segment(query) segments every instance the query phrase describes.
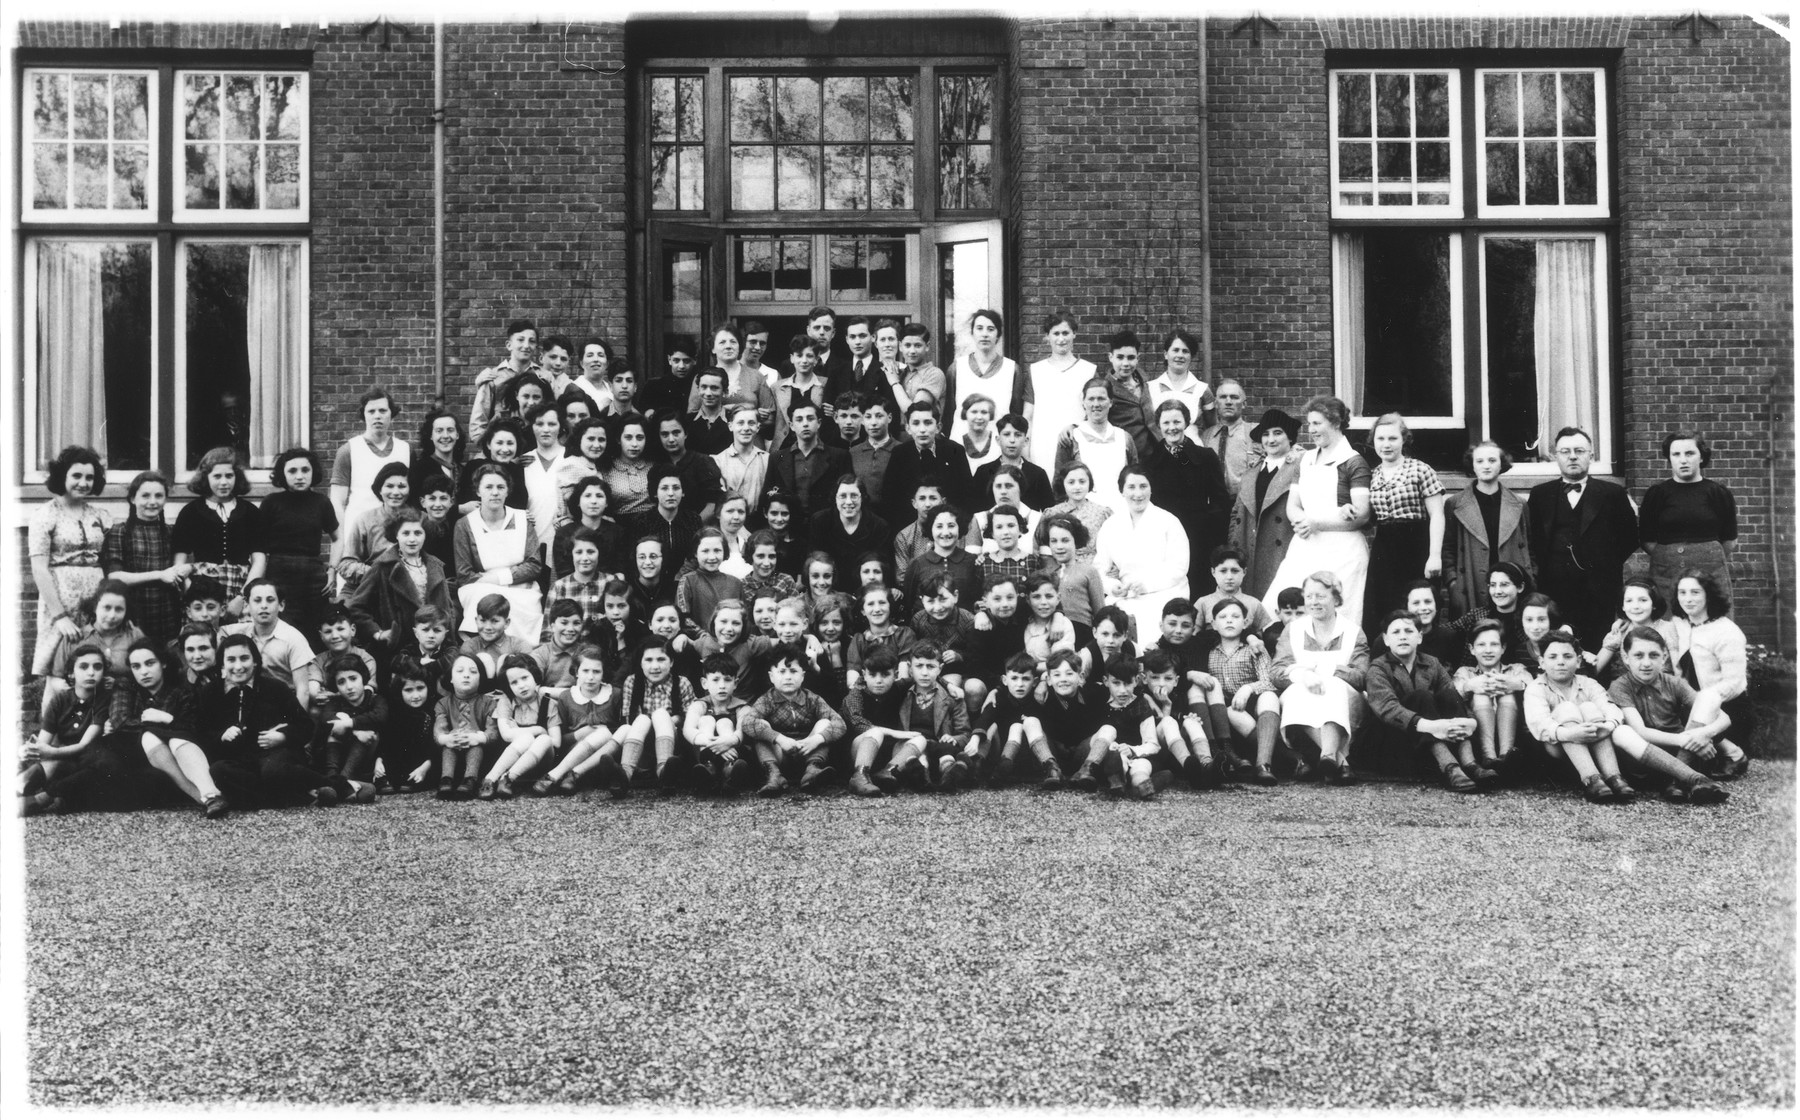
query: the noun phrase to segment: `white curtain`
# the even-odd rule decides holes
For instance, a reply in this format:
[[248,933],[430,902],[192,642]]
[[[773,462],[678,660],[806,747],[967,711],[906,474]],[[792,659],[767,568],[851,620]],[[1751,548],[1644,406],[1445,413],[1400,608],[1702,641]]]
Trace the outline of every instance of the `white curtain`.
[[[1539,448],[1553,448],[1555,432],[1566,426],[1576,426],[1597,434],[1598,405],[1596,355],[1594,248],[1593,240],[1544,240],[1536,241],[1536,282],[1534,325]],[[1596,459],[1604,456],[1596,446]]]
[[46,462],[69,443],[91,446],[105,459],[107,454],[103,265],[107,244],[38,242],[38,307],[39,383],[43,390],[39,420],[39,460]]
[[267,468],[281,451],[301,444],[301,421],[305,408],[302,379],[304,332],[302,311],[301,246],[293,244],[259,244],[250,246],[246,306],[249,382],[250,466]]
[[1337,369],[1338,394],[1354,415],[1363,416],[1366,354],[1365,251],[1361,234],[1347,233],[1333,236],[1334,302],[1334,331]]

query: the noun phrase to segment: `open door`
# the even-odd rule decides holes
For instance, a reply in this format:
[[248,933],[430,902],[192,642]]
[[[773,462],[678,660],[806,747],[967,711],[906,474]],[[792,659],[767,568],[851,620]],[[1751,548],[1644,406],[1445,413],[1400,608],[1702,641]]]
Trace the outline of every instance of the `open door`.
[[939,345],[938,364],[947,369],[973,347],[968,327],[971,315],[981,308],[1002,309],[1005,289],[1001,221],[989,220],[941,226],[927,232],[931,254],[923,271],[933,287],[926,313],[934,316],[933,331]]
[[710,329],[723,321],[719,279],[723,252],[723,235],[705,227],[659,222],[651,227],[649,263],[656,281],[651,286],[650,324],[646,340],[652,352],[639,357],[639,378],[655,376],[666,370],[666,355],[674,337],[690,336],[700,349],[696,355],[704,363],[710,352]]

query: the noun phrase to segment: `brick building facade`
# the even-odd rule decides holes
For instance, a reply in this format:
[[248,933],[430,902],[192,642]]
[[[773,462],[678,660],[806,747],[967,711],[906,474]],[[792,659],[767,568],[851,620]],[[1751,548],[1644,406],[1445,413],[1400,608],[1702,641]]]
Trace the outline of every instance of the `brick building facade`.
[[[527,315],[546,333],[611,337],[639,371],[659,368],[664,335],[757,315],[781,326],[814,301],[919,317],[949,357],[960,313],[992,302],[1008,313],[1007,352],[1036,359],[1042,318],[1064,308],[1082,323],[1081,354],[1103,365],[1101,335],[1129,325],[1151,342],[1175,324],[1201,333],[1206,371],[1243,380],[1255,411],[1336,389],[1369,359],[1369,401],[1448,402],[1420,444],[1458,486],[1456,453],[1505,410],[1504,330],[1563,246],[1579,248],[1598,350],[1588,386],[1606,470],[1638,495],[1663,476],[1657,442],[1678,423],[1712,437],[1715,477],[1738,496],[1738,616],[1753,640],[1793,646],[1793,343],[1789,44],[1752,20],[1724,17],[1697,42],[1665,17],[1635,18],[1208,21],[844,20],[827,29],[770,20],[449,25],[440,45],[431,26],[24,23],[12,58],[22,183],[13,220],[16,291],[23,511],[45,496],[34,267],[56,244],[114,237],[148,263],[149,360],[108,401],[148,417],[144,460],[180,476],[203,449],[194,397],[178,279],[206,275],[204,245],[284,241],[303,246],[303,431],[324,456],[356,430],[355,398],[373,382],[395,390],[405,430],[438,395],[465,415],[475,372],[499,358],[503,322]],[[1346,340],[1346,301],[1412,299],[1442,337],[1421,385],[1380,386],[1383,336]],[[124,124],[125,79],[109,79],[112,190],[83,213],[79,97],[95,74],[147,75],[149,139]],[[302,205],[290,208],[274,170],[288,141],[267,82],[302,74]],[[223,169],[209,179],[189,91],[218,75]],[[1396,292],[1372,262],[1349,296],[1347,261],[1423,260],[1444,282]],[[435,102],[442,84],[442,367],[438,363]],[[67,74],[74,115],[33,116],[36,82]],[[1359,195],[1361,148],[1406,189]],[[264,119],[232,149],[233,90]],[[1518,205],[1507,208],[1505,160],[1522,150]],[[1374,90],[1373,130],[1357,122],[1359,90]],[[1550,464],[1523,464],[1508,479],[1528,485]],[[1524,106],[1505,135],[1503,97]]]

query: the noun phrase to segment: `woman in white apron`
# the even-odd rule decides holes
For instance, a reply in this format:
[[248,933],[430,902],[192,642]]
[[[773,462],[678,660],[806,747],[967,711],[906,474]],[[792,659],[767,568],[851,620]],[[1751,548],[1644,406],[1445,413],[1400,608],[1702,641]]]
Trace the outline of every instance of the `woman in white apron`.
[[1367,644],[1354,616],[1344,607],[1344,589],[1333,572],[1323,569],[1305,576],[1301,584],[1307,613],[1285,626],[1271,668],[1271,680],[1281,691],[1281,726],[1291,746],[1306,740],[1318,745],[1321,770],[1338,785],[1354,781],[1346,762],[1349,739],[1361,721],[1365,705],[1362,695],[1368,660]]
[[970,332],[974,347],[955,364],[952,389],[954,397],[946,414],[952,421],[949,438],[960,441],[970,428],[963,414],[965,402],[970,395],[979,394],[994,400],[997,415],[1011,410],[1020,376],[1017,364],[999,351],[1002,326],[999,313],[985,309],[974,312],[970,321]]
[[1092,479],[1091,500],[1116,510],[1121,504],[1119,476],[1124,467],[1138,461],[1136,445],[1125,430],[1110,422],[1111,397],[1106,377],[1095,377],[1087,381],[1078,398],[1086,418],[1060,434],[1055,469],[1059,478],[1067,463],[1079,461],[1089,466]]
[[[333,465],[329,496],[341,526],[348,530],[367,512],[380,506],[381,500],[374,488],[376,478],[384,466],[397,462],[403,469],[410,466],[410,445],[391,433],[396,414],[392,400],[384,389],[377,387],[362,394],[361,405],[365,429],[364,433],[347,441],[338,452]],[[331,566],[334,571],[344,558],[348,535],[345,531],[332,546]]]
[[537,583],[544,570],[539,544],[526,512],[506,506],[511,487],[505,471],[496,464],[486,464],[476,468],[474,484],[478,505],[475,511],[456,522],[454,542],[462,632],[474,632],[477,624],[477,603],[488,594],[500,594],[510,601],[511,611],[507,632],[533,646],[539,642],[542,619],[542,593]]
[[1271,616],[1278,615],[1277,597],[1284,587],[1299,587],[1306,577],[1317,571],[1335,572],[1342,586],[1343,612],[1351,618],[1360,620],[1370,551],[1364,528],[1370,518],[1371,471],[1366,461],[1351,447],[1343,431],[1350,417],[1343,402],[1333,397],[1315,397],[1305,406],[1305,419],[1314,447],[1299,459],[1299,476],[1289,492],[1287,512],[1295,533],[1285,557],[1262,599]]
[[1083,419],[1082,402],[1083,386],[1098,373],[1095,364],[1080,358],[1073,352],[1077,324],[1068,312],[1057,312],[1045,324],[1045,340],[1050,352],[1048,356],[1032,364],[1029,373],[1033,402],[1028,415],[1031,425],[1027,456],[1048,473],[1054,469],[1058,444],[1064,430]]

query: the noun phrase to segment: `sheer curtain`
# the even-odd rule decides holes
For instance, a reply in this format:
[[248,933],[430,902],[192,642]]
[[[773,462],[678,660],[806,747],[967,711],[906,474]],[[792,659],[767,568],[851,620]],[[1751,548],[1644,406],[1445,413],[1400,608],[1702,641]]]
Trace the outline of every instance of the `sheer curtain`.
[[[1578,426],[1591,433],[1597,432],[1598,413],[1594,292],[1594,241],[1545,239],[1536,241],[1536,287],[1534,311],[1534,329],[1539,447],[1553,448],[1555,432],[1566,426]],[[1596,459],[1605,457],[1596,446]]]
[[39,384],[44,392],[39,406],[40,460],[46,461],[69,443],[91,446],[105,459],[108,455],[105,369],[103,263],[108,246],[99,242],[38,242],[38,306]]
[[246,314],[249,381],[250,466],[267,468],[281,451],[301,444],[300,421],[304,411],[302,375],[304,336],[301,276],[301,246],[293,244],[255,244],[249,250]]
[[1334,304],[1334,332],[1339,396],[1348,406],[1352,415],[1363,415],[1366,355],[1365,324],[1366,320],[1365,271],[1364,241],[1359,234],[1347,233],[1333,236]]

